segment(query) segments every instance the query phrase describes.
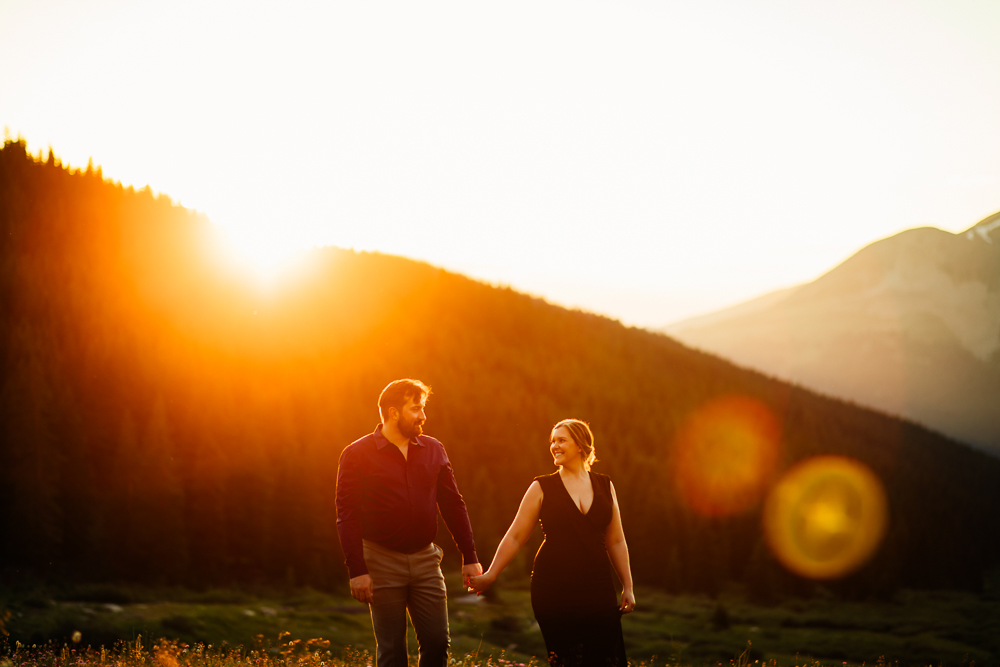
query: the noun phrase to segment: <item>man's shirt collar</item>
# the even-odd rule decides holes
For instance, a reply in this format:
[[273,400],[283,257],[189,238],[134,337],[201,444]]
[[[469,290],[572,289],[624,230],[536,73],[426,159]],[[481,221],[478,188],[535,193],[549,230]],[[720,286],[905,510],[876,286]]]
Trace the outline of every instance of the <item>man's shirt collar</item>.
[[[383,424],[378,424],[373,434],[376,444],[377,450],[381,450],[386,446],[392,444],[382,432]],[[424,445],[419,439],[419,437],[410,438],[409,444],[423,447]]]

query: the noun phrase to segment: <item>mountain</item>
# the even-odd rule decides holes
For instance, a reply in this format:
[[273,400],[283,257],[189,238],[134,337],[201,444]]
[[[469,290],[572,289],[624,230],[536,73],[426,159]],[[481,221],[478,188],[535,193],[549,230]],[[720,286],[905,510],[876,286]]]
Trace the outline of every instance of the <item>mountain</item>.
[[[620,502],[636,581],[669,589],[712,592],[735,580],[764,598],[812,593],[816,585],[780,567],[762,532],[762,504],[790,468],[828,453],[859,462],[872,472],[889,503],[889,525],[874,557],[861,568],[825,585],[847,596],[887,595],[900,586],[978,588],[1000,552],[1000,461],[911,423],[819,395],[693,350],[665,336],[482,283],[409,259],[330,248],[315,250],[284,281],[265,291],[229,272],[216,256],[209,221],[161,196],[106,181],[98,169],[68,170],[53,155],[32,157],[18,140],[0,149],[0,546],[0,587],[13,586],[29,572],[38,577],[218,586],[244,582],[293,583],[329,588],[346,586],[346,572],[336,536],[333,501],[337,460],[344,447],[376,426],[378,393],[392,379],[417,376],[433,386],[426,430],[445,443],[470,511],[480,555],[490,558],[533,477],[553,470],[547,442],[551,424],[570,415],[590,420],[596,435],[597,470],[612,475]],[[827,525],[844,527],[845,510],[819,508]],[[534,548],[525,548],[511,571],[529,572]],[[459,556],[445,533],[438,535],[452,566]]]
[[734,307],[665,327],[666,332],[687,344],[785,380],[917,422],[955,438],[1000,455],[1000,216],[997,212],[959,235],[932,228],[912,229],[873,243],[811,283],[769,294]]

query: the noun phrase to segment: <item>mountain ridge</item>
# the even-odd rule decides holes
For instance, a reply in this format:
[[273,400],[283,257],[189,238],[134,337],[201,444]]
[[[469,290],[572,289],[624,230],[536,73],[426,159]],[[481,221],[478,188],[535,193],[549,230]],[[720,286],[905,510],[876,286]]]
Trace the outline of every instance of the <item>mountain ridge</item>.
[[715,314],[714,320],[680,322],[664,330],[689,344],[775,376],[922,423],[996,453],[1000,451],[1000,419],[995,406],[1000,405],[1000,242],[999,214],[993,214],[962,233],[954,234],[930,227],[907,230],[867,246],[813,282],[795,287],[785,298],[748,314],[730,308]]

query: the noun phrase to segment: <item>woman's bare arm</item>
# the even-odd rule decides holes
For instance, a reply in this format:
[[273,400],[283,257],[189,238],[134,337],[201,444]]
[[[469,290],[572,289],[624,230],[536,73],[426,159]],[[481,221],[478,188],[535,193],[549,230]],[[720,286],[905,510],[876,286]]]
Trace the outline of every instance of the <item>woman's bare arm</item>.
[[606,531],[605,542],[609,557],[616,572],[623,586],[620,608],[623,613],[629,613],[635,608],[635,602],[628,550],[622,526],[619,506],[613,484],[611,484],[611,490],[613,505],[613,514],[612,519]]
[[470,579],[470,591],[481,592],[494,583],[498,575],[511,561],[531,535],[538,518],[543,497],[543,492],[539,483],[535,480],[527,490],[521,502],[515,518],[500,543],[488,570],[484,574]]

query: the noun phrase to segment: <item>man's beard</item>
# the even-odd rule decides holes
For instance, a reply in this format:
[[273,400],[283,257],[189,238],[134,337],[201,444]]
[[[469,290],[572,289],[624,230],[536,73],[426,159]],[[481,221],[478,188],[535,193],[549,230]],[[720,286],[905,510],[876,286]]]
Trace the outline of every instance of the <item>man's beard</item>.
[[408,439],[412,439],[422,434],[422,423],[415,420],[413,421],[408,421],[404,418],[400,418],[398,422],[398,428],[401,434]]

